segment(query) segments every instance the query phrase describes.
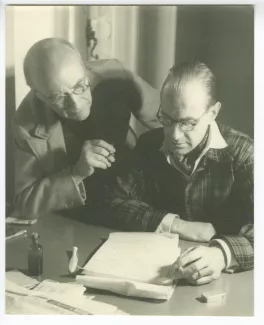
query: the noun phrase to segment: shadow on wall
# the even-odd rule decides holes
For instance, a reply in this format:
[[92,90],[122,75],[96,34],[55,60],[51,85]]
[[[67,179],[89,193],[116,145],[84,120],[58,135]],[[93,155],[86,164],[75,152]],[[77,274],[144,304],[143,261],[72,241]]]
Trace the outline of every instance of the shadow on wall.
[[158,33],[158,7],[154,6],[142,6],[139,10],[139,28],[140,32],[138,36],[139,49],[144,49],[138,57],[138,69],[146,81],[153,86],[156,86],[152,83],[156,80],[155,69],[152,68],[155,63],[155,54],[157,51],[158,41],[157,43],[156,37]]
[[176,29],[177,13],[177,6],[169,6],[171,5],[161,6],[152,5],[145,6],[143,5],[139,7],[137,45],[137,68],[143,78],[154,87],[158,89],[161,89],[163,83],[170,69],[174,62],[175,52]]
[[6,166],[6,206],[7,210],[6,213],[7,215],[13,203],[14,191],[14,164],[13,141],[11,123],[12,117],[16,110],[15,99],[15,81],[14,70],[15,69],[11,68],[6,70],[6,122],[5,120],[6,126],[6,162],[5,160]]
[[229,125],[253,137],[254,133],[254,11],[253,6],[179,6],[176,33],[176,55],[175,60],[177,64],[184,61],[195,59],[205,62],[213,71],[216,76],[218,82],[219,98],[222,103],[222,108],[218,118],[219,122]]
[[206,34],[207,34],[208,17],[208,6],[178,6],[177,22],[176,31],[176,52],[175,63],[179,64],[186,61],[198,60],[205,61],[207,60],[206,54],[206,50],[208,46]]

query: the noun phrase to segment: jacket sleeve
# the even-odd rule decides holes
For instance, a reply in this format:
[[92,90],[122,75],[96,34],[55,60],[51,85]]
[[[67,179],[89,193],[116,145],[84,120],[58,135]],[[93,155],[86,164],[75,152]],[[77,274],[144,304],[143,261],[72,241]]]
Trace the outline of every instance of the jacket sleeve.
[[46,175],[41,165],[37,155],[34,149],[30,144],[28,140],[28,135],[24,129],[19,126],[13,126],[15,159],[15,197],[14,201],[15,209],[11,216],[19,218],[30,219],[39,217],[42,214],[52,211],[60,210],[84,204],[86,196],[83,184],[77,185],[71,175],[70,167],[67,167],[57,172],[50,175]]
[[107,201],[107,209],[109,212],[115,226],[129,231],[155,231],[162,221],[164,217],[168,214],[168,211],[159,210],[155,208],[144,199],[149,188],[143,169],[141,166],[142,150],[144,151],[144,146],[142,146],[141,137],[138,143],[132,154],[131,158],[126,166],[122,168],[115,180],[114,186],[110,192]]
[[162,220],[168,212],[158,210],[142,200],[142,195],[145,190],[144,180],[140,171],[132,168],[126,175],[119,176],[117,177],[115,186],[107,202],[108,210],[115,226],[122,229],[130,231],[155,231]]
[[[219,238],[225,240],[236,259],[239,265],[236,271],[253,269],[254,265],[254,228],[253,205],[253,191],[254,173],[254,169],[253,146],[251,145],[247,151],[247,156],[243,161],[239,163],[239,167],[235,173],[235,189],[236,195],[239,199],[236,205],[240,205],[240,210],[232,212],[237,214],[237,220],[239,220],[239,228],[236,235],[234,235],[235,231],[231,234],[227,234],[226,231],[220,231],[215,238]],[[228,214],[224,217],[228,218]]]

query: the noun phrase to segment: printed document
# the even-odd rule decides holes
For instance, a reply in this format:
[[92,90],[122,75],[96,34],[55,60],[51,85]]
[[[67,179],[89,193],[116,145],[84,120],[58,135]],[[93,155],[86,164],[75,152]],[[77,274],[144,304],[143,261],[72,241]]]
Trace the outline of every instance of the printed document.
[[[104,303],[91,300],[91,296],[82,295],[83,290],[82,290],[80,285],[58,283],[48,280],[44,280],[45,283],[36,287],[36,290],[30,290],[15,283],[6,278],[6,288],[5,292],[6,308],[6,314],[35,315],[50,315],[54,314],[61,315],[126,315],[126,313],[120,310],[114,305]],[[71,296],[70,292],[74,287],[76,286],[75,294]],[[78,290],[80,294],[76,294]],[[67,288],[68,285],[72,288]]]

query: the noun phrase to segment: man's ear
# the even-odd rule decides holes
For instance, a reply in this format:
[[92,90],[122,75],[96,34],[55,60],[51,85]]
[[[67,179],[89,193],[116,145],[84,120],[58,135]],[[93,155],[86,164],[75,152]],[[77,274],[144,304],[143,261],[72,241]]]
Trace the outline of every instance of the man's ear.
[[211,116],[213,122],[216,118],[221,108],[221,103],[219,102],[217,102],[211,107],[210,112],[211,110]]

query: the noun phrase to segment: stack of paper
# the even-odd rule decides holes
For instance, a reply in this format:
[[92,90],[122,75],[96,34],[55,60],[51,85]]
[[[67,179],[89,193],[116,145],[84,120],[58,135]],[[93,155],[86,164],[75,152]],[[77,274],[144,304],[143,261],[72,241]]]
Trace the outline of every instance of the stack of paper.
[[21,272],[17,270],[14,270],[6,272],[6,279],[16,284],[25,288],[30,289],[34,287],[40,282],[35,279],[25,275]]
[[82,275],[76,276],[76,281],[88,287],[106,290],[128,296],[161,299],[170,299],[176,283],[169,277],[169,273],[171,266],[177,259],[180,254],[180,250],[178,246],[178,235],[170,237],[155,233],[124,233],[111,233],[108,239],[95,254],[83,269]]
[[42,293],[50,296],[53,295],[65,295],[70,297],[83,295],[83,294],[86,289],[83,285],[78,284],[74,283],[63,283],[57,282],[50,280],[44,280],[34,287],[32,291]]
[[5,294],[6,298],[6,314],[12,314],[41,315],[48,314],[71,315],[120,315],[125,313],[120,311],[116,306],[91,300],[94,296],[82,295],[85,289],[82,285],[71,283],[60,283],[49,280],[45,280],[41,282],[31,290],[28,289],[10,280],[6,276],[6,290]]

